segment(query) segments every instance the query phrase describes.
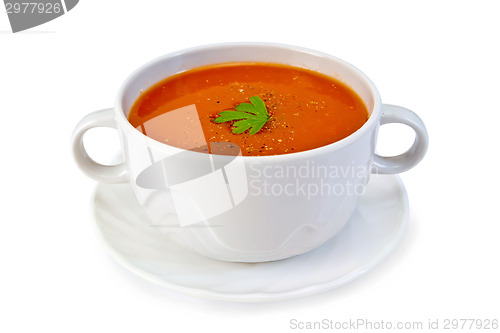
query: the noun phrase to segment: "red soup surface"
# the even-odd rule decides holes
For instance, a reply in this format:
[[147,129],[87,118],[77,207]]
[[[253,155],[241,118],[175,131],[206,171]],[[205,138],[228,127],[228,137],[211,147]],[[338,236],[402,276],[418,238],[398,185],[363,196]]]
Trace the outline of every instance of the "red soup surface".
[[[174,75],[143,91],[130,110],[129,121],[133,126],[146,135],[160,142],[180,148],[211,153],[224,154],[224,151],[214,151],[210,149],[213,142],[229,142],[234,146],[239,146],[242,154],[255,156],[285,154],[308,150],[331,144],[348,136],[360,128],[367,120],[369,116],[366,106],[354,91],[342,83],[332,78],[310,70],[285,65],[262,63],[228,63],[197,68]],[[238,120],[221,123],[214,122],[221,111],[232,110],[241,103],[249,103],[251,96],[259,96],[266,106],[270,118],[257,134],[250,135],[248,130],[240,134],[233,134],[234,124]]]

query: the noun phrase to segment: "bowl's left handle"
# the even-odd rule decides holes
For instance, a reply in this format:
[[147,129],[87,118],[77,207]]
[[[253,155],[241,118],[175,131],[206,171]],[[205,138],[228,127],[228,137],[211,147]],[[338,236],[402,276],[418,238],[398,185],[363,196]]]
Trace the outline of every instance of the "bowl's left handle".
[[103,165],[94,161],[88,154],[83,143],[83,138],[85,133],[92,128],[99,127],[105,127],[116,128],[117,126],[114,117],[114,109],[106,109],[91,113],[86,116],[76,125],[72,138],[72,148],[74,158],[81,171],[91,178],[99,182],[108,183],[124,183],[129,181],[128,173],[125,162],[115,165]]

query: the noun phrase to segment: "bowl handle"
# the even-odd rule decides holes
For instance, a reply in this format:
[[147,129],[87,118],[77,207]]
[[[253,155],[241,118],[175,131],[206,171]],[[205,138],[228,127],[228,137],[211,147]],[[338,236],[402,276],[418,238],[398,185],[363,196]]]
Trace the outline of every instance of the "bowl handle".
[[86,132],[92,128],[99,127],[104,127],[117,128],[117,127],[114,117],[114,111],[112,108],[98,111],[91,113],[86,116],[76,125],[72,138],[72,148],[74,159],[82,172],[91,178],[99,182],[108,183],[124,183],[129,181],[129,177],[125,162],[114,165],[103,165],[94,161],[88,154],[83,143],[83,137]]
[[419,116],[410,110],[399,106],[383,104],[382,107],[382,112],[380,121],[380,125],[392,123],[401,123],[411,127],[415,132],[415,139],[411,147],[405,152],[399,155],[395,156],[386,157],[375,154],[372,172],[382,174],[391,174],[400,173],[409,170],[420,162],[423,158],[427,150],[429,141],[427,130],[423,122]]

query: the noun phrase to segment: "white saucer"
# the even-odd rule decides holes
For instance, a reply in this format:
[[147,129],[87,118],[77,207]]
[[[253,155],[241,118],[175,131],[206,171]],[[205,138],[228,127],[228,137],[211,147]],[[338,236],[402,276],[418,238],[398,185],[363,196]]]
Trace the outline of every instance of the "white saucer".
[[194,296],[212,299],[245,302],[262,302],[296,298],[321,293],[331,290],[361,277],[384,260],[396,247],[401,239],[407,226],[409,214],[407,194],[401,179],[394,175],[372,175],[365,194],[360,200],[357,209],[344,229],[336,236],[320,247],[310,252],[284,260],[264,263],[232,263],[218,261],[201,256],[191,251],[178,246],[149,224],[148,220],[135,198],[129,184],[98,184],[94,195],[92,208],[96,230],[107,251],[119,263],[142,278],[169,289]]

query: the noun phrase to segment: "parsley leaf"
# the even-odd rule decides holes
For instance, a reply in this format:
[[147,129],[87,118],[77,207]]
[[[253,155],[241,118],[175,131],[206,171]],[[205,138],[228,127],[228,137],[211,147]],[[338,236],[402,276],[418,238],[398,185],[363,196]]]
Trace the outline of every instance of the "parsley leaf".
[[237,120],[233,125],[233,130],[231,131],[235,134],[240,134],[248,130],[250,135],[255,134],[260,131],[269,119],[270,117],[267,111],[265,104],[259,96],[254,96],[250,97],[250,103],[242,103],[236,106],[234,111],[229,110],[220,112],[218,117],[215,120],[216,123],[220,123]]

